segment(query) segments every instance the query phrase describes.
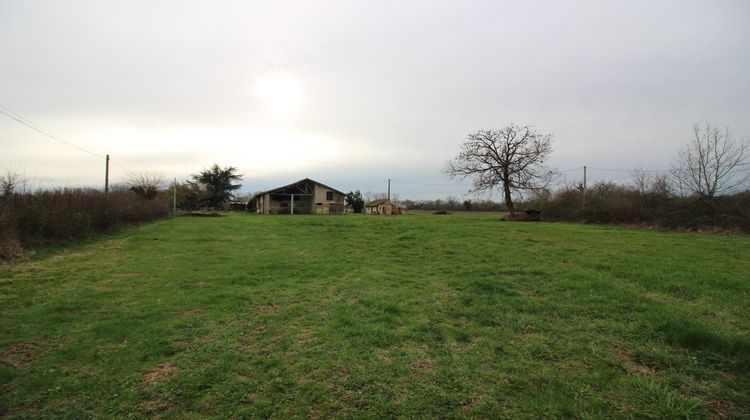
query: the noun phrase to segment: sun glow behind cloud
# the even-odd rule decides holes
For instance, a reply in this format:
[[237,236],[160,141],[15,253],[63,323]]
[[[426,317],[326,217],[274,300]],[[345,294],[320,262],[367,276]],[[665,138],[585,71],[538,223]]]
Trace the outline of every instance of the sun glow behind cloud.
[[303,91],[301,83],[298,79],[291,74],[286,72],[273,72],[265,75],[258,80],[257,85],[258,94],[272,116],[280,118],[285,118],[294,116],[299,110],[302,104],[303,98]]

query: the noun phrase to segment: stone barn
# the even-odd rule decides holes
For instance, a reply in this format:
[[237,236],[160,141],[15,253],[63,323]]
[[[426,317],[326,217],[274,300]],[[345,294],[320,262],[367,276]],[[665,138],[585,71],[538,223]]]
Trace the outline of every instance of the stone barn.
[[345,208],[345,193],[309,178],[305,178],[294,183],[256,194],[252,199],[255,203],[256,214],[344,214]]
[[367,203],[364,207],[364,214],[373,215],[394,215],[407,214],[407,207],[404,205],[397,205],[393,204],[387,199],[378,199]]

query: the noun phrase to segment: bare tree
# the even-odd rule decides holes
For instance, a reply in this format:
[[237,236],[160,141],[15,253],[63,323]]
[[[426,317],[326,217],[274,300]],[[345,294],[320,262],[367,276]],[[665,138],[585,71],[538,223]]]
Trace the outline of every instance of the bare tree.
[[532,126],[518,126],[512,124],[499,130],[482,130],[469,134],[462,146],[460,153],[447,163],[446,172],[453,178],[473,177],[473,187],[471,192],[490,191],[498,187],[502,188],[505,203],[510,213],[514,215],[513,194],[521,195],[525,192],[546,188],[550,183],[554,172],[543,164],[552,152],[551,142],[552,134],[538,134]]
[[27,191],[27,181],[18,171],[9,169],[2,175],[0,175],[0,196],[9,197],[15,193],[23,193]]
[[674,161],[672,174],[681,193],[686,191],[711,203],[715,196],[732,191],[747,181],[750,176],[750,172],[743,167],[749,164],[746,160],[749,145],[747,139],[734,140],[728,127],[723,131],[709,123],[702,127],[696,123],[693,128],[694,136],[691,142],[679,151]]
[[155,198],[159,189],[163,186],[166,181],[164,175],[158,173],[144,172],[139,173],[133,173],[129,174],[125,182],[129,188],[128,189],[134,192],[141,197],[149,200]]
[[652,181],[652,177],[648,170],[639,167],[634,169],[630,172],[631,176],[630,183],[633,189],[637,191],[641,197],[645,196],[649,192],[651,183]]
[[385,192],[374,192],[368,191],[363,194],[365,201],[365,203],[368,203],[372,201],[382,199],[386,199],[389,195]]

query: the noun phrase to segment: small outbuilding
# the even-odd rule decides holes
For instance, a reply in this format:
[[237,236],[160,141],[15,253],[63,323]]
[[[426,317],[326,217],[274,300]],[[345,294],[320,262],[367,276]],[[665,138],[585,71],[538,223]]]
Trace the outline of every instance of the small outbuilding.
[[364,209],[364,214],[369,215],[392,215],[407,214],[407,207],[404,205],[397,205],[393,204],[387,199],[378,199],[369,202],[365,204]]
[[250,201],[255,201],[256,214],[344,214],[345,206],[345,193],[309,178],[305,178],[294,183],[256,194]]

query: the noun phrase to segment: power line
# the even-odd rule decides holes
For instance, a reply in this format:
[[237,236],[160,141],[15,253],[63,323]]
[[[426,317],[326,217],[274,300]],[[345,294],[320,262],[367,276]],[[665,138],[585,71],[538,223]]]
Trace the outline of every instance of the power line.
[[0,112],[10,118],[52,139],[68,146],[76,149],[80,151],[94,156],[101,159],[105,159],[105,157],[68,142],[49,132],[39,127],[35,124],[19,115],[14,113],[10,111],[6,108],[0,106]]
[[419,182],[403,181],[399,180],[391,179],[392,182],[394,182],[402,184],[419,185],[430,186],[468,186],[468,184],[454,183],[449,184],[447,183],[425,183]]
[[[0,106],[0,113],[46,136],[56,141],[80,151],[101,159],[106,159],[106,157],[85,149],[62,139],[58,136],[40,127],[26,118],[17,113],[13,112],[2,106]],[[110,163],[122,169],[127,172],[134,172],[118,163],[110,159]]]
[[[649,169],[637,168],[628,170],[628,169],[601,168],[593,167],[589,166],[588,169],[603,171],[616,172],[630,173],[642,171],[647,172],[665,172],[684,171],[689,169],[678,168],[668,169]],[[750,162],[743,163],[736,163],[734,166],[745,166],[750,165]],[[727,172],[732,173],[744,172],[746,170],[740,169]]]
[[644,168],[625,169],[605,168],[591,167],[589,166],[588,169],[604,171],[615,172],[623,172],[630,173],[639,171],[654,172],[668,172],[672,170],[668,169],[642,169]]

